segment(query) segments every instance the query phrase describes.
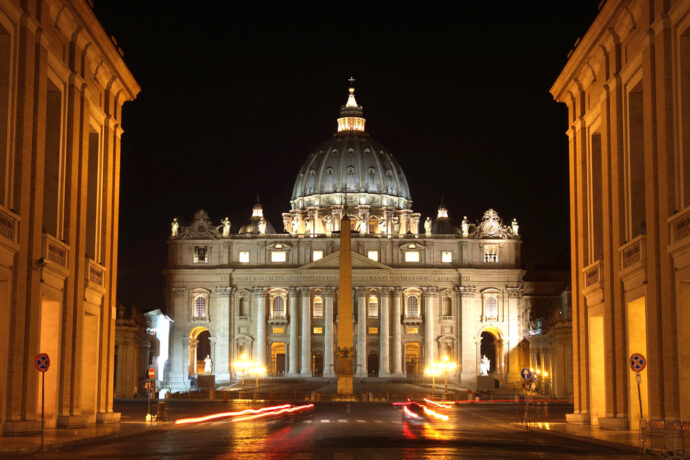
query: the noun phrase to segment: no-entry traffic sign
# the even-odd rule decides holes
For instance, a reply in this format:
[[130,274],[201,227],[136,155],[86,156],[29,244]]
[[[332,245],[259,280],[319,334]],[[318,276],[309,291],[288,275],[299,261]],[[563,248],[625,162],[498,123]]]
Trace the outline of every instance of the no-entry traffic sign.
[[148,375],[149,379],[153,379],[155,376],[155,369],[153,368],[148,368]]
[[645,356],[640,353],[633,353],[630,358],[630,364],[632,371],[639,372],[645,369],[647,363]]
[[35,364],[36,369],[40,372],[46,372],[49,368],[50,364],[50,360],[48,354],[44,353],[41,353],[36,356],[34,364]]

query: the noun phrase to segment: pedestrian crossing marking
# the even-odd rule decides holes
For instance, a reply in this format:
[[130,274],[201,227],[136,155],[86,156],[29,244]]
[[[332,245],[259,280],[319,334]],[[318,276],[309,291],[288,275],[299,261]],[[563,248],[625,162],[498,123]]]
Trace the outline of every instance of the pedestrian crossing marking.
[[338,419],[339,423],[348,423],[348,420],[346,419],[339,419],[339,421]]
[[380,420],[374,420],[375,423],[384,423],[384,421]]
[[312,423],[312,420],[304,420],[303,423],[307,423],[308,424]]
[[323,419],[322,418],[321,423],[330,423],[330,420],[328,419]]
[[366,420],[358,419],[355,421],[358,423],[366,423]]

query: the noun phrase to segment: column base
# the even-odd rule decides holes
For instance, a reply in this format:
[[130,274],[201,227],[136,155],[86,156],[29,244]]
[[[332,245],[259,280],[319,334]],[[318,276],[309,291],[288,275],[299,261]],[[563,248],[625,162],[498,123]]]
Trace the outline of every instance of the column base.
[[403,375],[402,371],[396,371],[391,374],[391,377],[400,378],[404,377],[404,373]]
[[378,377],[381,378],[387,378],[391,377],[391,374],[388,372],[379,372]]
[[96,419],[97,423],[116,423],[120,421],[121,417],[121,413],[117,412],[99,412]]
[[290,372],[286,374],[285,373],[286,377],[289,377],[296,378],[301,376],[299,372]]
[[4,424],[4,430],[3,435],[23,435],[36,433],[40,433],[41,429],[41,421],[25,420],[7,420]]
[[328,378],[332,378],[336,377],[336,374],[333,372],[328,372],[324,373],[323,377]]
[[71,415],[67,416],[58,416],[57,420],[57,424],[58,428],[74,428],[85,427],[87,424],[87,417],[83,415]]
[[629,427],[629,425],[627,417],[598,417],[598,424],[602,429],[617,430],[627,430]]
[[309,371],[309,373],[300,373],[299,375],[302,377],[312,377],[312,375]]
[[354,377],[359,378],[365,378],[369,375],[367,373],[363,372],[356,372],[354,375]]
[[590,424],[590,415],[587,413],[571,413],[566,415],[566,423],[585,425],[586,424]]

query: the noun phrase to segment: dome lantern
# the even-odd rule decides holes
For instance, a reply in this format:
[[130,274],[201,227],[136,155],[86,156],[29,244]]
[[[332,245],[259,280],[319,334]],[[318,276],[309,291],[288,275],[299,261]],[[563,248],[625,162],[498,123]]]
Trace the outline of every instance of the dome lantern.
[[365,131],[365,119],[363,116],[363,107],[358,105],[355,98],[354,78],[350,76],[349,81],[350,83],[348,100],[344,106],[341,106],[340,113],[341,117],[337,119],[339,133],[345,131]]

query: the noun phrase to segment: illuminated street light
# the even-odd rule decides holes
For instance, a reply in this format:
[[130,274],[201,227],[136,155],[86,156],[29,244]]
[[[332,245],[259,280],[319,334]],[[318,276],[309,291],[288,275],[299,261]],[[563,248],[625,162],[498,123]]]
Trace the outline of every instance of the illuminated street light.
[[256,380],[255,393],[258,393],[258,380],[260,375],[264,375],[267,373],[267,369],[265,367],[261,366],[255,366],[251,368],[250,373],[254,373]]
[[243,354],[240,358],[241,359],[236,361],[232,364],[236,369],[242,373],[241,384],[241,390],[244,391],[244,380],[245,372],[256,366],[252,361],[248,360],[246,355]]
[[440,370],[445,376],[445,380],[444,393],[447,393],[448,373],[457,369],[457,363],[449,360],[448,356],[443,356],[442,361],[436,364],[436,368]]
[[433,377],[432,378],[432,394],[435,393],[435,377],[439,375],[443,372],[440,368],[434,365],[427,367],[424,371],[425,375]]

